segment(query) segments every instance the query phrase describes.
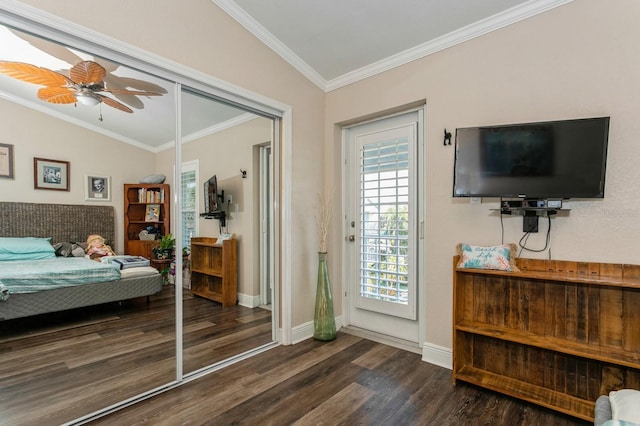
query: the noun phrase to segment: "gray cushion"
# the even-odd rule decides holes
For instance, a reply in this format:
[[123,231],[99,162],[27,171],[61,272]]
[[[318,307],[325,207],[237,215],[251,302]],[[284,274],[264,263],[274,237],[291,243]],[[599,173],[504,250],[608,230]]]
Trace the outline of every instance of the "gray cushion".
[[153,184],[159,184],[164,182],[166,178],[166,176],[161,174],[155,174],[147,176],[140,181],[140,183]]
[[601,395],[596,401],[595,405],[594,422],[594,426],[601,426],[607,421],[612,419],[612,414],[610,402],[608,395]]

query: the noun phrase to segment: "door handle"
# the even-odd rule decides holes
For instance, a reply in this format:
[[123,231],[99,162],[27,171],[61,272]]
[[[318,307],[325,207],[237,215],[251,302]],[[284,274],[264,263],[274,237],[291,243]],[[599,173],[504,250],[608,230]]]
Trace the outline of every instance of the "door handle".
[[348,237],[348,241],[353,242],[355,241],[355,235],[349,235]]

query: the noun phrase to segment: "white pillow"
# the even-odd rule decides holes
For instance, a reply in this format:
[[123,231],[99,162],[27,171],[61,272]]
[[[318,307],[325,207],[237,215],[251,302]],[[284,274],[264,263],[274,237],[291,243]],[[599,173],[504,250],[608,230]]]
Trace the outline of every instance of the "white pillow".
[[612,419],[624,420],[629,422],[640,423],[640,391],[629,389],[622,389],[622,390],[610,392],[609,397],[612,410]]

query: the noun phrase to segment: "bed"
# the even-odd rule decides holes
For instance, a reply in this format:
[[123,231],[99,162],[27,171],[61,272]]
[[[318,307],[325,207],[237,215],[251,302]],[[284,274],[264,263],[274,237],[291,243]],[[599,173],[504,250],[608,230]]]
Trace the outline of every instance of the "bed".
[[[89,234],[100,234],[117,251],[113,244],[115,237],[115,214],[113,206],[70,205],[10,202],[0,202],[0,237],[26,237],[51,238],[51,244],[63,242],[85,242]],[[162,291],[163,281],[161,275],[152,268],[132,268],[114,279],[101,278],[94,282],[65,286],[12,294],[10,289],[8,299],[0,302],[0,320],[6,320],[53,312],[152,295]]]

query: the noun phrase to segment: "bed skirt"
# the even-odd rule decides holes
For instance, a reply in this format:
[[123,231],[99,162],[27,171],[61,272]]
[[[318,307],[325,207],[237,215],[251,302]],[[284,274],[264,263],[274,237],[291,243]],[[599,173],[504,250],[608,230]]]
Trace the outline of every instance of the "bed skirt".
[[67,287],[34,293],[18,294],[12,294],[7,301],[0,302],[0,320],[7,320],[34,315],[123,300],[154,294],[162,290],[163,282],[160,273],[146,276],[126,278],[116,281],[89,284],[73,287]]

